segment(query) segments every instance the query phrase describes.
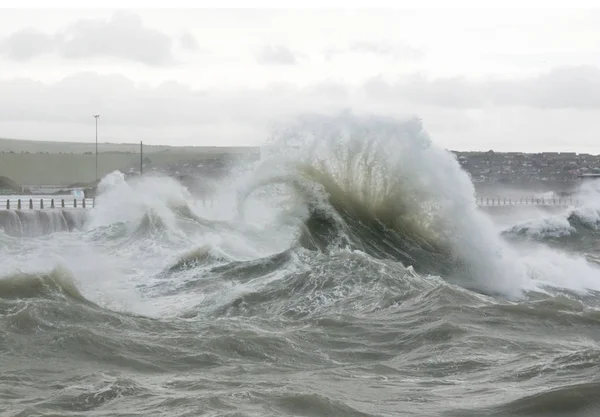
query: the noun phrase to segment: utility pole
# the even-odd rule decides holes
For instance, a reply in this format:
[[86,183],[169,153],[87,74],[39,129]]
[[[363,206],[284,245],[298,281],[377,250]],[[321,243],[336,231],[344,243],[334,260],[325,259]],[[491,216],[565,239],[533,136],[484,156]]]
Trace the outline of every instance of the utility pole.
[[96,184],[98,181],[98,119],[100,115],[98,114],[92,116],[96,119],[96,132],[95,151],[95,158],[96,176]]
[[144,174],[143,173],[143,143],[144,142],[140,141],[140,175]]

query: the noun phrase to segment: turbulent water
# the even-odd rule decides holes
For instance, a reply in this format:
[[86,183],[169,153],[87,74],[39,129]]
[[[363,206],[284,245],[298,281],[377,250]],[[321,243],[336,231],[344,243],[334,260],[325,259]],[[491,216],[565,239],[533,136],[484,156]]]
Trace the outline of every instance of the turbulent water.
[[473,185],[452,155],[432,143],[418,122],[346,116],[306,117],[277,130],[260,163],[237,169],[208,195],[194,196],[173,179],[153,176],[126,181],[119,171],[102,178],[95,206],[75,228],[29,228],[41,233],[0,233],[0,414],[10,416],[588,416],[600,415],[600,292],[600,190],[593,184],[579,192],[584,205],[553,214],[530,212],[501,222],[476,207]]

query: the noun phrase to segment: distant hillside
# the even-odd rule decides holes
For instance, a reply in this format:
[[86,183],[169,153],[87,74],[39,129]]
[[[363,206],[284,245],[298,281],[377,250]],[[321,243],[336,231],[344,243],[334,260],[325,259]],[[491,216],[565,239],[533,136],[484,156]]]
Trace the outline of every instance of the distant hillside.
[[[4,176],[24,186],[35,185],[66,185],[76,183],[90,183],[95,182],[95,154],[13,153],[0,153],[0,176]],[[139,154],[127,153],[100,153],[98,157],[98,173],[100,178],[113,171],[118,170],[125,172],[132,168],[136,170],[139,165]],[[183,161],[195,160],[199,163],[206,159],[215,160],[227,159],[232,154],[224,153],[203,153],[163,152],[150,154],[145,153],[152,166],[162,166]]]
[[[95,143],[38,141],[0,138],[0,153],[40,153],[61,154],[59,153],[76,154],[95,153]],[[156,153],[163,152],[186,153],[200,154],[221,153],[229,153],[233,154],[257,151],[257,148],[253,147],[181,146],[153,145],[143,145],[144,153]],[[139,143],[102,143],[98,142],[98,153],[139,153],[140,147]]]
[[[95,183],[95,143],[52,142],[4,139],[0,139],[0,175],[24,186],[33,185],[64,185],[76,183]],[[256,157],[259,153],[259,147],[182,147],[158,145],[143,145],[144,156],[151,160],[154,167],[186,160],[202,161],[207,159],[214,160],[228,159],[240,157]],[[127,170],[139,167],[140,149],[139,144],[98,143],[98,173],[99,178],[115,170]]]

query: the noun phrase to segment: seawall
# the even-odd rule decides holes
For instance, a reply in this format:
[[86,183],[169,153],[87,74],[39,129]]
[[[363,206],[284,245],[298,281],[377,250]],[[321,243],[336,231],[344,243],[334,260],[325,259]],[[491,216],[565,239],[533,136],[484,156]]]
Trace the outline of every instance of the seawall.
[[88,211],[83,209],[55,209],[33,210],[0,210],[0,227],[7,235],[17,237],[32,237],[46,235],[57,232],[71,231],[82,228],[88,216]]

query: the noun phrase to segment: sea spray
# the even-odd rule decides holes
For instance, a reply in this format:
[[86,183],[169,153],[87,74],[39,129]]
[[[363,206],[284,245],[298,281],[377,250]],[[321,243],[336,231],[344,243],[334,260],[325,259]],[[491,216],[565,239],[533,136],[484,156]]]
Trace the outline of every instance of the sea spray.
[[541,212],[533,212],[528,218],[507,224],[502,231],[506,236],[525,236],[532,239],[539,240],[563,238],[575,238],[597,233],[600,229],[600,179],[581,184],[576,190],[572,199],[573,203],[560,212],[549,214]]
[[[361,216],[372,216],[372,220],[411,239],[414,238],[441,249],[455,266],[460,265],[451,278],[458,283],[488,292],[499,292],[509,296],[518,296],[525,274],[511,248],[502,241],[490,220],[476,208],[474,186],[451,153],[434,145],[423,129],[419,120],[398,121],[394,119],[369,116],[361,117],[346,113],[336,117],[305,116],[276,131],[268,148],[273,156],[265,156],[254,186],[261,187],[271,183],[285,183],[306,194],[314,190],[322,190],[331,210],[339,214],[339,210],[361,212]],[[317,204],[309,203],[324,211],[323,202]]]
[[123,173],[116,171],[104,177],[99,183],[95,206],[86,225],[86,230],[92,230],[102,226],[108,226],[118,223],[125,223],[130,225],[132,232],[144,233],[150,228],[178,235],[180,231],[176,226],[177,216],[175,209],[183,210],[190,200],[190,194],[186,188],[174,179],[166,176],[154,176],[126,179]]
[[524,221],[520,220],[504,228],[502,233],[511,243],[519,246],[519,262],[527,268],[529,277],[534,280],[534,286],[529,288],[545,290],[549,288],[586,292],[590,290],[600,291],[600,271],[597,260],[587,255],[597,250],[600,224],[600,181],[590,181],[581,185],[576,191],[573,198],[577,203],[556,214],[539,213]]

